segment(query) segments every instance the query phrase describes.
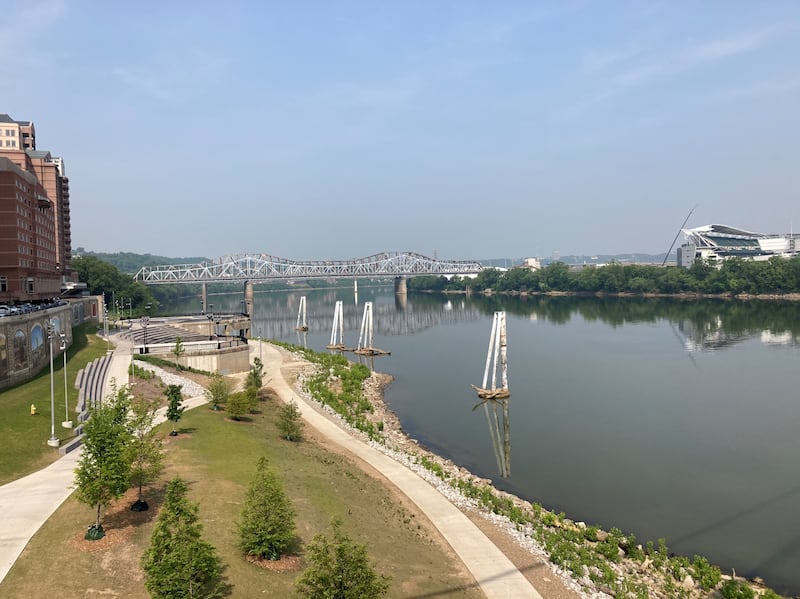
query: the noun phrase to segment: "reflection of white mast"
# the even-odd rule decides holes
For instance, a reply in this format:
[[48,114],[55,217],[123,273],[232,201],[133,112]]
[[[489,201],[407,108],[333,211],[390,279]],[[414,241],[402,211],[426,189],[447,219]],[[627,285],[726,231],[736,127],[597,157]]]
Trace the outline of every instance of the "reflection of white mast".
[[[507,373],[507,350],[506,317],[504,311],[496,311],[494,317],[489,342],[482,387],[471,385],[481,398],[506,398],[510,396]],[[490,365],[492,366],[491,388],[487,388]],[[497,388],[496,383],[499,368],[501,379],[501,387]]]
[[[510,425],[509,416],[508,399],[490,400],[487,399],[482,402],[484,407],[495,456],[500,476],[505,478],[510,477]],[[501,441],[500,424],[498,414],[498,404],[502,404],[503,410],[503,435]],[[491,400],[492,406],[492,414],[490,415],[488,405]]]
[[297,337],[298,345],[304,348],[307,348],[307,332],[299,329],[296,332]]
[[365,355],[384,355],[390,353],[383,350],[377,349],[373,347],[373,321],[372,302],[365,302],[364,306],[364,310],[357,348],[355,351],[356,354]]
[[306,296],[302,296],[301,295],[297,321],[296,330],[301,331],[308,331],[308,328],[306,320]]
[[334,315],[331,333],[330,342],[326,347],[329,349],[344,350],[345,348],[343,340],[343,302],[339,299],[335,304]]

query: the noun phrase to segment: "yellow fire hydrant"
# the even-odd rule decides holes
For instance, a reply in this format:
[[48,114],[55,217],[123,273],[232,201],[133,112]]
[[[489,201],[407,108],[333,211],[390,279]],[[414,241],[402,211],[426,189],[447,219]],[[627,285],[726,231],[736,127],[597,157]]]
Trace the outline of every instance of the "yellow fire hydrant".
[[30,414],[33,416],[37,414],[37,409],[35,405],[36,404],[31,404],[30,409]]

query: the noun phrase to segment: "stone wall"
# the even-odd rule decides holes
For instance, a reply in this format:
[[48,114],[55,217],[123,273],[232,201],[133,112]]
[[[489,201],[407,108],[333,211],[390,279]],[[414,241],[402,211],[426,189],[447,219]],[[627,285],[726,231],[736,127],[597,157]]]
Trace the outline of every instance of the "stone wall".
[[190,367],[211,372],[218,372],[223,375],[245,372],[250,369],[249,352],[249,348],[246,344],[241,346],[212,352],[200,352],[184,355],[181,359],[181,363]]

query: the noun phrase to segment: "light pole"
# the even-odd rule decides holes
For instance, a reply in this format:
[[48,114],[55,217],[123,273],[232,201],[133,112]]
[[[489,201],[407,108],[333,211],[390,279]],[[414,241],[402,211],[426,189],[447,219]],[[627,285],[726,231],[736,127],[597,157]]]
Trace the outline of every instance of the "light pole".
[[67,375],[67,343],[66,334],[62,332],[60,335],[60,349],[63,353],[64,365],[63,363],[64,377],[65,410],[65,421],[62,422],[62,427],[67,429],[72,428],[72,422],[69,418],[68,398]]
[[208,320],[209,324],[209,340],[213,340],[213,304],[209,304],[209,312],[206,316]]
[[49,320],[47,323],[47,334],[49,349],[50,373],[50,388],[51,410],[51,435],[46,444],[51,447],[58,447],[60,443],[58,439],[55,435],[54,416],[54,391],[53,368],[53,353],[52,342],[54,335],[54,330],[53,321]]
[[144,348],[143,353],[148,354],[147,341],[147,328],[149,324],[150,316],[149,311],[152,305],[148,304],[144,307],[147,313],[140,318],[140,322],[142,326],[144,332],[143,339]]
[[104,333],[107,344],[107,354],[110,353],[110,345],[108,325],[108,308],[105,302],[105,297],[103,300],[103,317]]
[[149,322],[149,315],[143,315],[140,319],[140,323],[143,329],[143,353],[147,354],[147,329]]

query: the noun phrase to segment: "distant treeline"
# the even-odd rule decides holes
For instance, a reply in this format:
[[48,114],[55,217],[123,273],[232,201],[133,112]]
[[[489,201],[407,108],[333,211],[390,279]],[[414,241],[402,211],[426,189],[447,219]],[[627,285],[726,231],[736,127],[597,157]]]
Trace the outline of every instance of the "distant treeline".
[[564,263],[556,262],[536,271],[521,266],[507,271],[484,269],[475,279],[458,277],[448,279],[443,276],[420,276],[408,280],[408,288],[414,290],[439,291],[464,291],[468,288],[474,292],[492,291],[500,293],[545,292],[663,294],[697,293],[706,294],[783,294],[800,292],[800,256],[789,259],[774,257],[767,261],[754,261],[735,258],[726,260],[720,265],[711,262],[698,260],[689,268],[614,263],[597,267],[589,266],[573,271]]

